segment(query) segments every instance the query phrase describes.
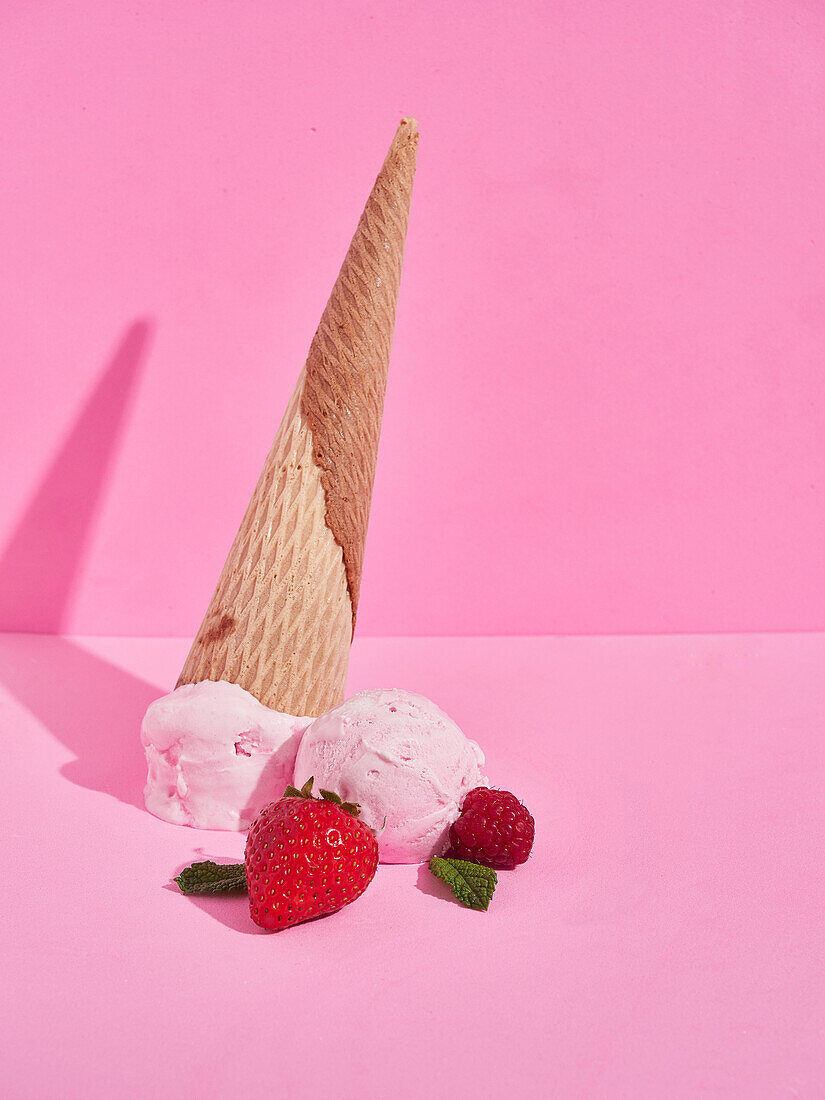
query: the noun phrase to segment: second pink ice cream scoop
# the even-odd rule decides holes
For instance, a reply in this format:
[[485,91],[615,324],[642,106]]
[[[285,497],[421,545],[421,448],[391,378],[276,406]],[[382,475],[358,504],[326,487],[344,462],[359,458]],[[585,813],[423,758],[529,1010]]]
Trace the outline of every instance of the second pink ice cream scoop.
[[345,800],[361,804],[361,819],[376,832],[382,863],[409,863],[427,860],[443,848],[450,825],[458,816],[463,796],[473,788],[487,783],[481,769],[485,759],[482,752],[439,707],[421,695],[396,689],[365,690],[316,719],[306,730],[299,745],[295,767],[295,786],[300,786],[313,776],[316,788],[332,789]]

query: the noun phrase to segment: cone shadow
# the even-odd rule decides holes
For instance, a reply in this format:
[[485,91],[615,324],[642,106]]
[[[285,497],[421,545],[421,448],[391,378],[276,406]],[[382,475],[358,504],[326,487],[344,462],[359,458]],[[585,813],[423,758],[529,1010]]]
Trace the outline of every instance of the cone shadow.
[[15,698],[50,731],[77,758],[61,767],[61,774],[76,785],[109,794],[121,801],[144,809],[143,790],[146,774],[146,763],[139,737],[140,724],[147,706],[162,693],[162,689],[89,652],[70,639],[30,635],[0,636],[0,679]]
[[58,634],[65,629],[82,562],[91,535],[138,376],[145,359],[151,332],[149,322],[140,319],[129,327],[66,438],[51,463],[0,558],[0,621],[3,630]]
[[[147,353],[151,325],[142,320],[130,325],[27,507],[16,530],[0,556],[0,621],[5,629],[56,635],[65,627],[71,601],[134,390]],[[78,758],[61,768],[61,773],[80,786],[108,793],[127,803],[143,808],[142,790],[146,769],[138,734],[142,714],[161,689],[87,651],[67,638],[26,635],[0,639],[0,678],[16,698]]]

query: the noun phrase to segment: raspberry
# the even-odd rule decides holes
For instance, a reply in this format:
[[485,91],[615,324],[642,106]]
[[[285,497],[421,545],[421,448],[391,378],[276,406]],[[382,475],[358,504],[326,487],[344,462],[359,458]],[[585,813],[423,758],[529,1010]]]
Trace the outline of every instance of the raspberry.
[[470,791],[465,798],[461,814],[450,830],[450,850],[447,856],[502,869],[511,869],[528,860],[534,839],[534,819],[521,802],[510,792],[479,787]]

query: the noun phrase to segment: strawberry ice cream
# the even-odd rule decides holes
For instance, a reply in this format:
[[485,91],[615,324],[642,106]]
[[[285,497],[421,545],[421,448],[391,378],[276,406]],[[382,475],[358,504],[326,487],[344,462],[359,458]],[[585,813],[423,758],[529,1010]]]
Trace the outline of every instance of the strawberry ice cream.
[[381,862],[389,863],[423,862],[443,849],[451,823],[456,820],[463,797],[471,788],[488,784],[480,769],[485,759],[478,745],[465,737],[457,725],[433,703],[421,695],[395,689],[363,691],[312,722],[302,736],[295,763],[294,784],[299,787],[313,776],[316,788],[332,789],[345,800],[361,804],[361,818],[377,835]]
[[361,819],[376,832],[382,863],[412,863],[426,860],[443,849],[450,825],[457,819],[463,798],[470,790],[487,782],[482,773],[483,753],[437,705],[420,695],[395,689],[364,691],[317,718],[294,716],[269,708],[237,684],[208,680],[180,687],[149,705],[140,732],[148,761],[145,803],[152,814],[173,823],[208,829],[245,831],[265,805],[281,798],[287,785],[301,786],[313,776],[316,790],[326,788],[362,806]]
[[254,696],[236,684],[209,680],[182,686],[149,705],[140,730],[149,768],[145,794],[147,810],[169,822],[203,828],[234,830],[246,830],[263,806],[282,797],[285,787],[292,782],[295,758],[301,734],[313,719],[285,714],[264,706]]

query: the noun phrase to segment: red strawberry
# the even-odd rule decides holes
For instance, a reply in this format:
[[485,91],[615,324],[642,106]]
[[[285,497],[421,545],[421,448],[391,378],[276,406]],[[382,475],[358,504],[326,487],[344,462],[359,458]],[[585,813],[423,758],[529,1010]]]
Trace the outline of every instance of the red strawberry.
[[282,799],[267,806],[257,817],[249,830],[245,851],[245,868],[252,920],[265,929],[280,930],[293,924],[336,911],[359,897],[374,877],[378,861],[378,847],[374,835],[366,825],[358,820],[359,806],[343,802],[336,794],[321,790],[321,799],[313,799],[311,778],[301,791],[289,786]]

